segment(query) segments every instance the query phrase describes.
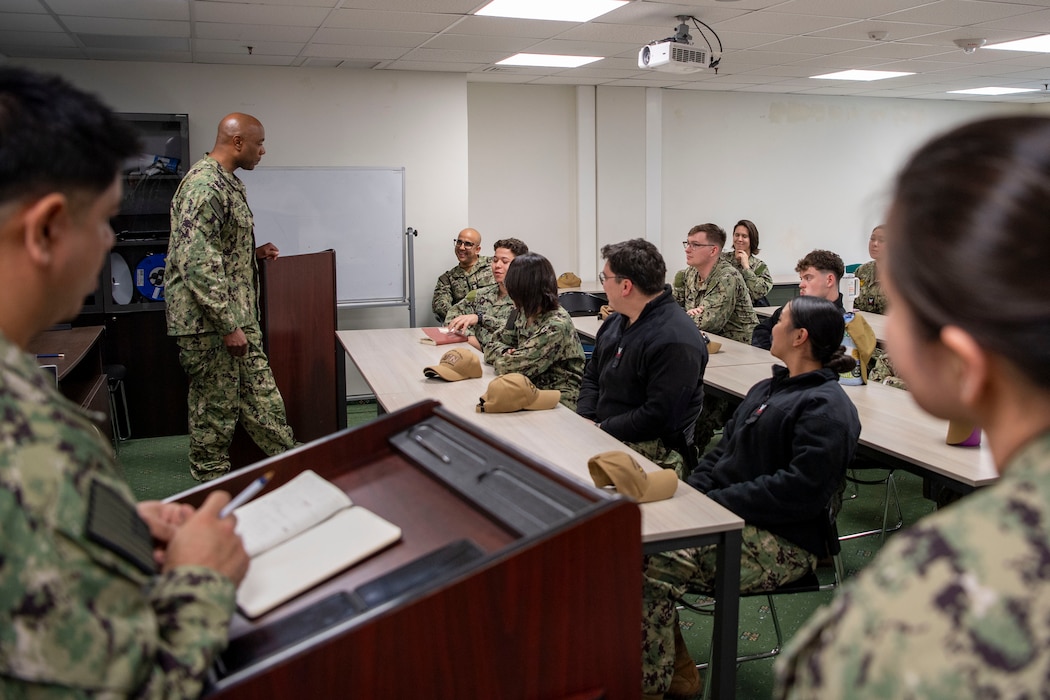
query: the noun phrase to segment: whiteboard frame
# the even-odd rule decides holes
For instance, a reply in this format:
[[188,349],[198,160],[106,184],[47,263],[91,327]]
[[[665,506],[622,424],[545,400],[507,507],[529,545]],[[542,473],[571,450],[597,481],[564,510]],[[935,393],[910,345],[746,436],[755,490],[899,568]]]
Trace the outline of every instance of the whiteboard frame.
[[[341,308],[407,306],[412,310],[412,273],[405,226],[405,167],[338,166],[326,167],[291,166],[261,166],[253,171],[243,171],[239,174],[246,187],[248,202],[253,211],[257,245],[270,241],[277,245],[283,255],[305,254],[327,249],[335,249],[337,270],[337,305]],[[378,257],[366,251],[364,256],[353,254],[354,242],[362,240],[363,235],[358,227],[373,224],[368,218],[372,213],[356,216],[362,203],[352,198],[333,196],[317,202],[295,179],[295,175],[322,176],[337,182],[339,174],[352,174],[351,180],[371,173],[387,178],[393,173],[400,189],[392,199],[394,206],[381,211],[379,216],[384,217],[382,236],[396,236],[399,241],[396,245],[390,238],[376,241],[384,252]],[[368,258],[377,274],[399,279],[399,285],[383,293],[371,296],[354,289],[349,281],[339,286],[339,281],[350,267],[349,263],[340,263],[341,258],[358,261],[363,257]],[[281,174],[295,182],[291,187],[298,196],[291,201],[284,185],[279,184]],[[290,231],[287,224],[290,219],[297,224],[305,221],[307,228]],[[281,202],[282,209],[275,211],[269,202]],[[396,232],[391,218],[396,215],[398,219]],[[333,233],[339,228],[346,233]],[[284,226],[278,217],[284,217]],[[399,269],[389,270],[396,264]],[[373,282],[370,286],[381,287]]]

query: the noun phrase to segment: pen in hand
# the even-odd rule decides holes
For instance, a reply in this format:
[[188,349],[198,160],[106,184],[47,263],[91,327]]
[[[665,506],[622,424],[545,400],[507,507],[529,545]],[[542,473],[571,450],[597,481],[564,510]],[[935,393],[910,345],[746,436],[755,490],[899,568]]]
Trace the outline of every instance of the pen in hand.
[[268,483],[275,473],[271,470],[254,480],[243,490],[234,497],[219,513],[219,518],[227,518],[234,510],[247,502],[260,492]]

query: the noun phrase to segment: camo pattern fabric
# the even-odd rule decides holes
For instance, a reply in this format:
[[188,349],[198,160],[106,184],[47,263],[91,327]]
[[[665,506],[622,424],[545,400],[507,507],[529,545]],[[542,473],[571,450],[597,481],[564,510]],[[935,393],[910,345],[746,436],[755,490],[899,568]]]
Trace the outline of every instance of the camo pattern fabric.
[[493,365],[497,375],[520,373],[528,377],[536,387],[542,390],[555,389],[561,391],[561,403],[575,412],[585,361],[584,352],[570,315],[560,307],[529,320],[519,313],[513,324],[508,326],[485,350],[485,360]]
[[439,277],[435,286],[432,305],[432,309],[438,322],[443,324],[449,317],[449,310],[472,291],[477,291],[496,284],[491,267],[491,256],[479,256],[476,262],[468,271],[458,265],[445,272]]
[[489,345],[504,329],[514,307],[513,302],[507,294],[500,295],[499,285],[494,285],[480,289],[472,299],[464,298],[455,304],[448,312],[446,319],[448,321],[462,315],[477,314],[481,317],[479,323],[467,330],[468,335],[474,335],[483,349]]
[[0,696],[6,700],[37,698],[197,697],[212,659],[225,647],[228,624],[234,609],[234,586],[228,579],[205,567],[184,566],[162,574],[147,573],[121,553],[87,536],[88,496],[94,484],[106,486],[133,511],[136,503],[114,459],[112,447],[92,422],[93,415],[64,398],[48,382],[33,359],[0,335],[0,442]]
[[777,698],[944,700],[963,698],[1045,698],[1050,669],[1050,438],[1049,431],[1027,443],[1010,461],[999,480],[928,516],[888,541],[876,558],[841,589],[830,605],[818,611],[793,639],[776,666]]
[[674,299],[686,311],[699,307],[703,309],[700,315],[691,317],[699,329],[741,342],[750,344],[753,331],[758,322],[749,292],[740,273],[729,263],[719,258],[707,279],[702,282],[695,268],[688,268],[675,276]]

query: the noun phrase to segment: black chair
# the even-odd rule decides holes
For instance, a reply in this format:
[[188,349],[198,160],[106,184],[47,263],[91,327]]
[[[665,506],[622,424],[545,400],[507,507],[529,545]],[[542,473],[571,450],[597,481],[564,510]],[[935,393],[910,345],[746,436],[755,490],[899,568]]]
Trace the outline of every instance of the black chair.
[[607,303],[607,299],[592,293],[577,291],[559,293],[559,302],[564,309],[572,316],[596,316],[601,307]]
[[[740,594],[741,598],[759,596],[766,596],[776,639],[775,647],[767,651],[738,656],[737,663],[774,657],[779,654],[783,646],[783,635],[776,609],[775,596],[802,593],[809,593],[832,590],[839,586],[844,579],[844,570],[841,560],[841,547],[837,529],[835,507],[829,507],[828,512],[829,521],[826,536],[827,553],[818,563],[817,571],[811,571],[801,578],[769,591],[758,591]],[[684,608],[700,614],[711,614],[717,601],[707,605],[698,605],[679,598],[680,609]],[[696,664],[697,669],[703,670],[709,666],[708,661]]]
[[[878,463],[860,458],[856,458],[847,471],[846,481],[853,487],[853,492],[844,502],[857,498],[857,486],[862,485],[876,485],[885,484],[885,491],[882,524],[880,528],[873,528],[839,536],[840,541],[844,541],[879,534],[881,539],[885,539],[886,533],[898,530],[903,527],[903,516],[898,493],[894,477],[894,470]],[[859,470],[887,469],[886,476],[882,478],[864,479],[857,475]],[[896,512],[896,523],[890,527],[889,518],[891,500]]]
[[[131,435],[130,417],[124,383],[127,373],[126,366],[118,364],[104,365],[103,371],[108,377],[109,400],[114,442],[128,440]],[[123,420],[123,427],[121,424],[119,408],[122,408]],[[120,404],[118,405],[118,394]]]

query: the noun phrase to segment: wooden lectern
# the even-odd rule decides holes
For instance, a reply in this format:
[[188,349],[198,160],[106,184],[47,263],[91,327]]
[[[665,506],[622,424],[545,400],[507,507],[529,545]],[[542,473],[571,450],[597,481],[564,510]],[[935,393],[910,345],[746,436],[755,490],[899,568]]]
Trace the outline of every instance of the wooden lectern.
[[[237,615],[231,625],[230,646],[219,663],[208,696],[218,698],[360,697],[365,698],[635,698],[641,689],[641,563],[640,512],[636,504],[576,482],[443,409],[439,404],[427,400],[352,430],[338,432],[175,497],[198,505],[214,487],[235,493],[269,469],[277,472],[268,489],[279,487],[307,467],[341,487],[354,501],[402,528],[402,540],[254,621]],[[465,546],[475,553],[465,559],[457,554]]]
[[[299,442],[308,442],[346,427],[344,352],[334,338],[337,326],[335,252],[329,250],[316,253],[281,257],[274,261],[260,261],[260,323],[271,370],[284,400],[288,422]],[[264,454],[238,424],[230,451],[231,465],[236,469],[264,458]]]

